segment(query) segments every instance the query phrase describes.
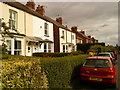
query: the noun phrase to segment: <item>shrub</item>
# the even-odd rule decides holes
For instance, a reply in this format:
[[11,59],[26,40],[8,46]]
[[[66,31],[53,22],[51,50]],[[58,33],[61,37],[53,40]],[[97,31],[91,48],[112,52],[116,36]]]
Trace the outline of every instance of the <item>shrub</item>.
[[10,59],[3,60],[2,63],[2,88],[48,88],[48,83],[45,73],[42,71],[40,63],[40,60],[36,58],[24,57],[17,56],[17,58],[11,57],[8,58]]
[[[41,60],[42,68],[42,70],[43,68],[46,74],[48,79],[50,89],[51,88],[68,88],[69,84],[70,86],[71,78],[73,78],[78,75],[79,75],[79,69],[81,68],[77,68],[77,70],[73,70],[77,67],[76,66],[83,64],[83,63],[85,60],[85,58],[89,55],[78,55],[74,56],[69,56],[58,58],[49,58],[51,59],[47,58],[43,58],[39,60]],[[76,73],[72,72],[74,71],[78,71]]]
[[70,53],[61,53],[57,52],[53,53],[43,53],[37,52],[39,53],[33,53],[33,56],[40,57],[62,57],[70,55]]
[[80,51],[75,51],[71,52],[71,55],[79,55],[85,53],[83,52],[79,50]]

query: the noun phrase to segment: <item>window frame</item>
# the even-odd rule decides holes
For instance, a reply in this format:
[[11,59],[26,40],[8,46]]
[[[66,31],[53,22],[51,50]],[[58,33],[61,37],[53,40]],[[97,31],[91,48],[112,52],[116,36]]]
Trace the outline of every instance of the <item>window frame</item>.
[[9,27],[12,29],[17,29],[18,25],[18,13],[15,11],[11,9],[9,9]]
[[44,25],[44,36],[45,36],[49,37],[49,27],[47,22],[45,22]]

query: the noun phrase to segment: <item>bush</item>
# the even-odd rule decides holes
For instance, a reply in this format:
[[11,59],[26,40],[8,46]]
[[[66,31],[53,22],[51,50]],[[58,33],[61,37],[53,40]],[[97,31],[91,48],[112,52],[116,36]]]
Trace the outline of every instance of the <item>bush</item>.
[[36,58],[24,57],[17,56],[16,58],[12,57],[9,57],[9,59],[3,60],[2,63],[2,88],[48,88],[48,83],[45,73],[42,71],[40,63],[40,60]]
[[[42,70],[43,68],[46,74],[48,79],[50,89],[51,88],[68,88],[70,84],[71,80],[71,78],[73,78],[75,76],[77,75],[75,74],[79,75],[79,70],[75,73],[73,73],[74,70],[76,66],[83,64],[83,63],[85,60],[85,58],[89,55],[78,55],[74,56],[70,56],[58,58],[43,58],[39,60],[41,60],[42,68]],[[79,69],[81,68],[76,68]]]
[[37,52],[39,53],[33,53],[33,56],[40,57],[62,57],[70,55],[70,53],[61,53],[57,52],[53,53],[43,53]]
[[81,51],[74,51],[70,53],[72,54],[70,55],[79,55],[85,53]]

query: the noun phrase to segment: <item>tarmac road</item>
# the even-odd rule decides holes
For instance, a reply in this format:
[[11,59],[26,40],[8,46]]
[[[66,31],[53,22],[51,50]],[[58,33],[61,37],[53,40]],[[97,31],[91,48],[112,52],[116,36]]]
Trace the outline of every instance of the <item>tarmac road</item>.
[[109,86],[105,85],[101,84],[103,85],[95,83],[86,83],[82,81],[80,81],[80,79],[81,78],[77,77],[73,80],[71,84],[72,88],[76,90],[76,89],[79,90],[83,89],[84,90],[120,90],[120,54],[118,55],[117,66],[117,83],[116,88],[113,88]]

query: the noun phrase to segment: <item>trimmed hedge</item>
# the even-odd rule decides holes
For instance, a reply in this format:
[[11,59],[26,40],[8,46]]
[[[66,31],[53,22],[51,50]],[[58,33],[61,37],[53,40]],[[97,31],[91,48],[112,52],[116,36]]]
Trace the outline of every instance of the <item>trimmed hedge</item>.
[[77,75],[79,76],[80,67],[76,69],[77,66],[83,64],[83,61],[84,63],[86,57],[88,57],[88,55],[78,55],[74,56],[70,56],[58,58],[43,58],[39,60],[41,60],[42,68],[42,70],[43,68],[46,74],[48,79],[50,89],[51,88],[68,88],[70,85],[71,80],[77,76]]
[[23,57],[17,56],[16,57],[15,59],[12,55],[10,58],[10,55],[8,59],[6,59],[2,60],[2,69],[0,69],[2,73],[2,88],[48,88],[48,83],[45,73],[42,71],[40,61],[38,58]]
[[71,88],[70,85],[72,80],[78,76],[79,76],[80,67],[77,67],[84,63],[86,57],[88,57],[88,55],[77,55],[75,56],[57,57],[58,58],[49,57],[45,58],[31,57],[12,56],[8,56],[8,59],[6,59],[2,60],[2,87],[5,88],[49,88]]
[[32,57],[33,56],[40,57],[62,57],[72,55],[76,55],[83,54],[83,52],[81,51],[74,51],[70,53],[61,53],[57,52],[53,53],[44,53],[46,52],[40,53],[42,52],[33,53]]

